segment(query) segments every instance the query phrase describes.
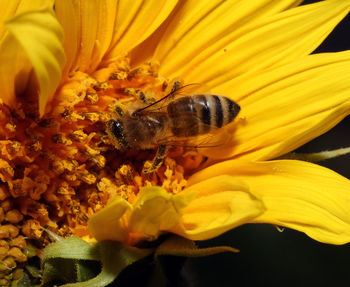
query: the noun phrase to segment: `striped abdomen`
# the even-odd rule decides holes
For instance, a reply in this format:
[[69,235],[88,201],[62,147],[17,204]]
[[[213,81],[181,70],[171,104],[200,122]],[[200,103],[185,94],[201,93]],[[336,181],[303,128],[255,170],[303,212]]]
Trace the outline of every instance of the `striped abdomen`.
[[167,110],[170,120],[171,129],[174,136],[179,137],[189,137],[208,133],[214,129],[219,128],[231,122],[236,117],[240,110],[240,106],[238,104],[226,97],[222,96],[207,94],[204,95],[201,94],[197,95],[193,95],[186,97],[179,98],[173,101],[168,105]]

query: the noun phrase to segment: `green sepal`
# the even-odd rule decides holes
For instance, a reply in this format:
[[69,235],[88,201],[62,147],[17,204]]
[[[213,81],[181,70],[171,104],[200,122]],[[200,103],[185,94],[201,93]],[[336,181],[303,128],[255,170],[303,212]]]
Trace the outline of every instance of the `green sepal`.
[[45,262],[45,267],[43,272],[42,281],[43,286],[47,286],[44,284],[47,284],[54,281],[65,282],[75,282],[76,280],[76,275],[75,260],[71,260],[62,258],[51,258],[51,259]]
[[99,256],[98,252],[95,247],[89,244],[85,241],[77,237],[73,236],[66,239],[58,241],[47,246],[44,250],[42,260],[42,266],[51,258],[75,259],[86,260],[99,260]]
[[350,147],[345,147],[347,148],[341,148],[333,150],[327,150],[319,152],[313,153],[299,153],[291,152],[281,156],[277,159],[288,159],[306,161],[314,163],[317,163],[328,159],[332,159],[338,157],[349,154],[350,152]]
[[85,260],[78,260],[75,262],[76,274],[76,278],[78,282],[83,282],[91,279],[98,275],[99,272],[101,268],[101,264],[97,261]]
[[100,260],[102,264],[102,268],[101,272],[95,277],[87,281],[77,283],[62,285],[65,287],[101,287],[106,286],[115,280],[121,271],[128,266],[136,261],[141,259],[151,253],[149,250],[143,250],[122,245],[122,243],[105,241],[97,244],[96,247],[99,251],[100,256]]
[[32,287],[29,276],[25,273],[23,273],[23,275],[20,279],[12,281],[11,283],[11,287]]
[[24,267],[28,274],[29,275],[33,278],[41,278],[41,273],[39,269],[35,266],[27,264],[26,263],[25,267]]
[[27,247],[24,251],[24,255],[25,254],[27,258],[31,258],[35,256],[37,256],[38,252],[37,248],[33,246],[30,242],[27,243]]
[[202,257],[216,254],[224,252],[232,252],[236,253],[240,250],[227,246],[220,246],[204,248],[198,248],[194,241],[181,237],[175,235],[170,237],[161,244],[157,248],[154,255],[157,261],[157,257],[163,255],[167,255],[187,257]]
[[[59,280],[68,283],[60,286],[69,287],[101,287],[106,286],[115,280],[121,271],[133,263],[147,256],[153,252],[153,249],[142,249],[126,246],[120,243],[107,241],[98,243],[93,246],[82,240],[76,237],[72,237],[50,244],[44,251],[42,265],[44,267],[43,282],[45,284],[51,281]],[[100,266],[93,263],[100,262]],[[98,273],[97,269],[100,269],[100,273]]]

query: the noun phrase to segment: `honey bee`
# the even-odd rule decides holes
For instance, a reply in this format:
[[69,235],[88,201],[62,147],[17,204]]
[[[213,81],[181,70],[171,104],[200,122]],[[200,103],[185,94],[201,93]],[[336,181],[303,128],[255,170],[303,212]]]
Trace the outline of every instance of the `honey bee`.
[[232,100],[224,96],[211,94],[192,94],[176,97],[177,92],[183,87],[175,87],[163,98],[151,104],[145,106],[133,105],[128,109],[126,113],[119,111],[119,117],[112,119],[108,122],[106,131],[116,148],[123,151],[133,149],[138,149],[143,150],[147,149],[158,148],[157,153],[150,168],[143,172],[150,173],[156,170],[161,164],[166,154],[167,147],[172,146],[181,145],[190,140],[202,135],[208,134],[232,122],[238,114],[240,110],[240,106]]

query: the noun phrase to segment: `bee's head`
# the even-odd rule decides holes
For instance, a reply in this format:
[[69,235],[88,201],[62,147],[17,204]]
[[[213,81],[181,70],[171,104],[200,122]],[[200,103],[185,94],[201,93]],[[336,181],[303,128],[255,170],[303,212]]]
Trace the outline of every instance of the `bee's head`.
[[113,119],[114,120],[110,120],[107,124],[107,128],[106,130],[108,135],[109,135],[113,142],[116,147],[121,150],[126,150],[130,148],[126,139],[125,130],[123,122],[121,120]]

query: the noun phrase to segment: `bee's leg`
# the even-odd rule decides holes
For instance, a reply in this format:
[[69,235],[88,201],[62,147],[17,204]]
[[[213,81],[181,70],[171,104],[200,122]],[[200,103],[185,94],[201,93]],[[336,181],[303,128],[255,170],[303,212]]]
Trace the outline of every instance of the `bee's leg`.
[[155,100],[155,99],[146,93],[145,94],[142,90],[138,90],[137,88],[135,95],[138,99],[140,101],[141,101],[146,104],[150,104],[154,102]]
[[164,97],[173,97],[176,93],[183,85],[183,80],[179,78],[176,78],[168,82],[164,82],[163,84],[164,86],[163,90],[164,90],[166,96]]
[[123,104],[118,102],[119,103],[114,103],[112,107],[112,112],[114,116],[118,118],[122,118],[125,114],[126,109],[127,111],[127,106]]
[[142,171],[145,174],[149,174],[154,172],[158,170],[158,168],[162,165],[163,161],[167,154],[167,146],[165,145],[160,145],[158,148],[157,152],[153,160],[147,164],[147,161]]
[[170,93],[173,94],[179,89],[183,86],[183,80],[179,78],[177,78],[173,80],[172,83]]
[[126,88],[124,91],[125,93],[134,97],[139,101],[144,103],[146,104],[150,104],[154,102],[155,102],[155,98],[154,98],[151,96],[146,92],[144,93],[142,90],[138,89],[130,88]]

